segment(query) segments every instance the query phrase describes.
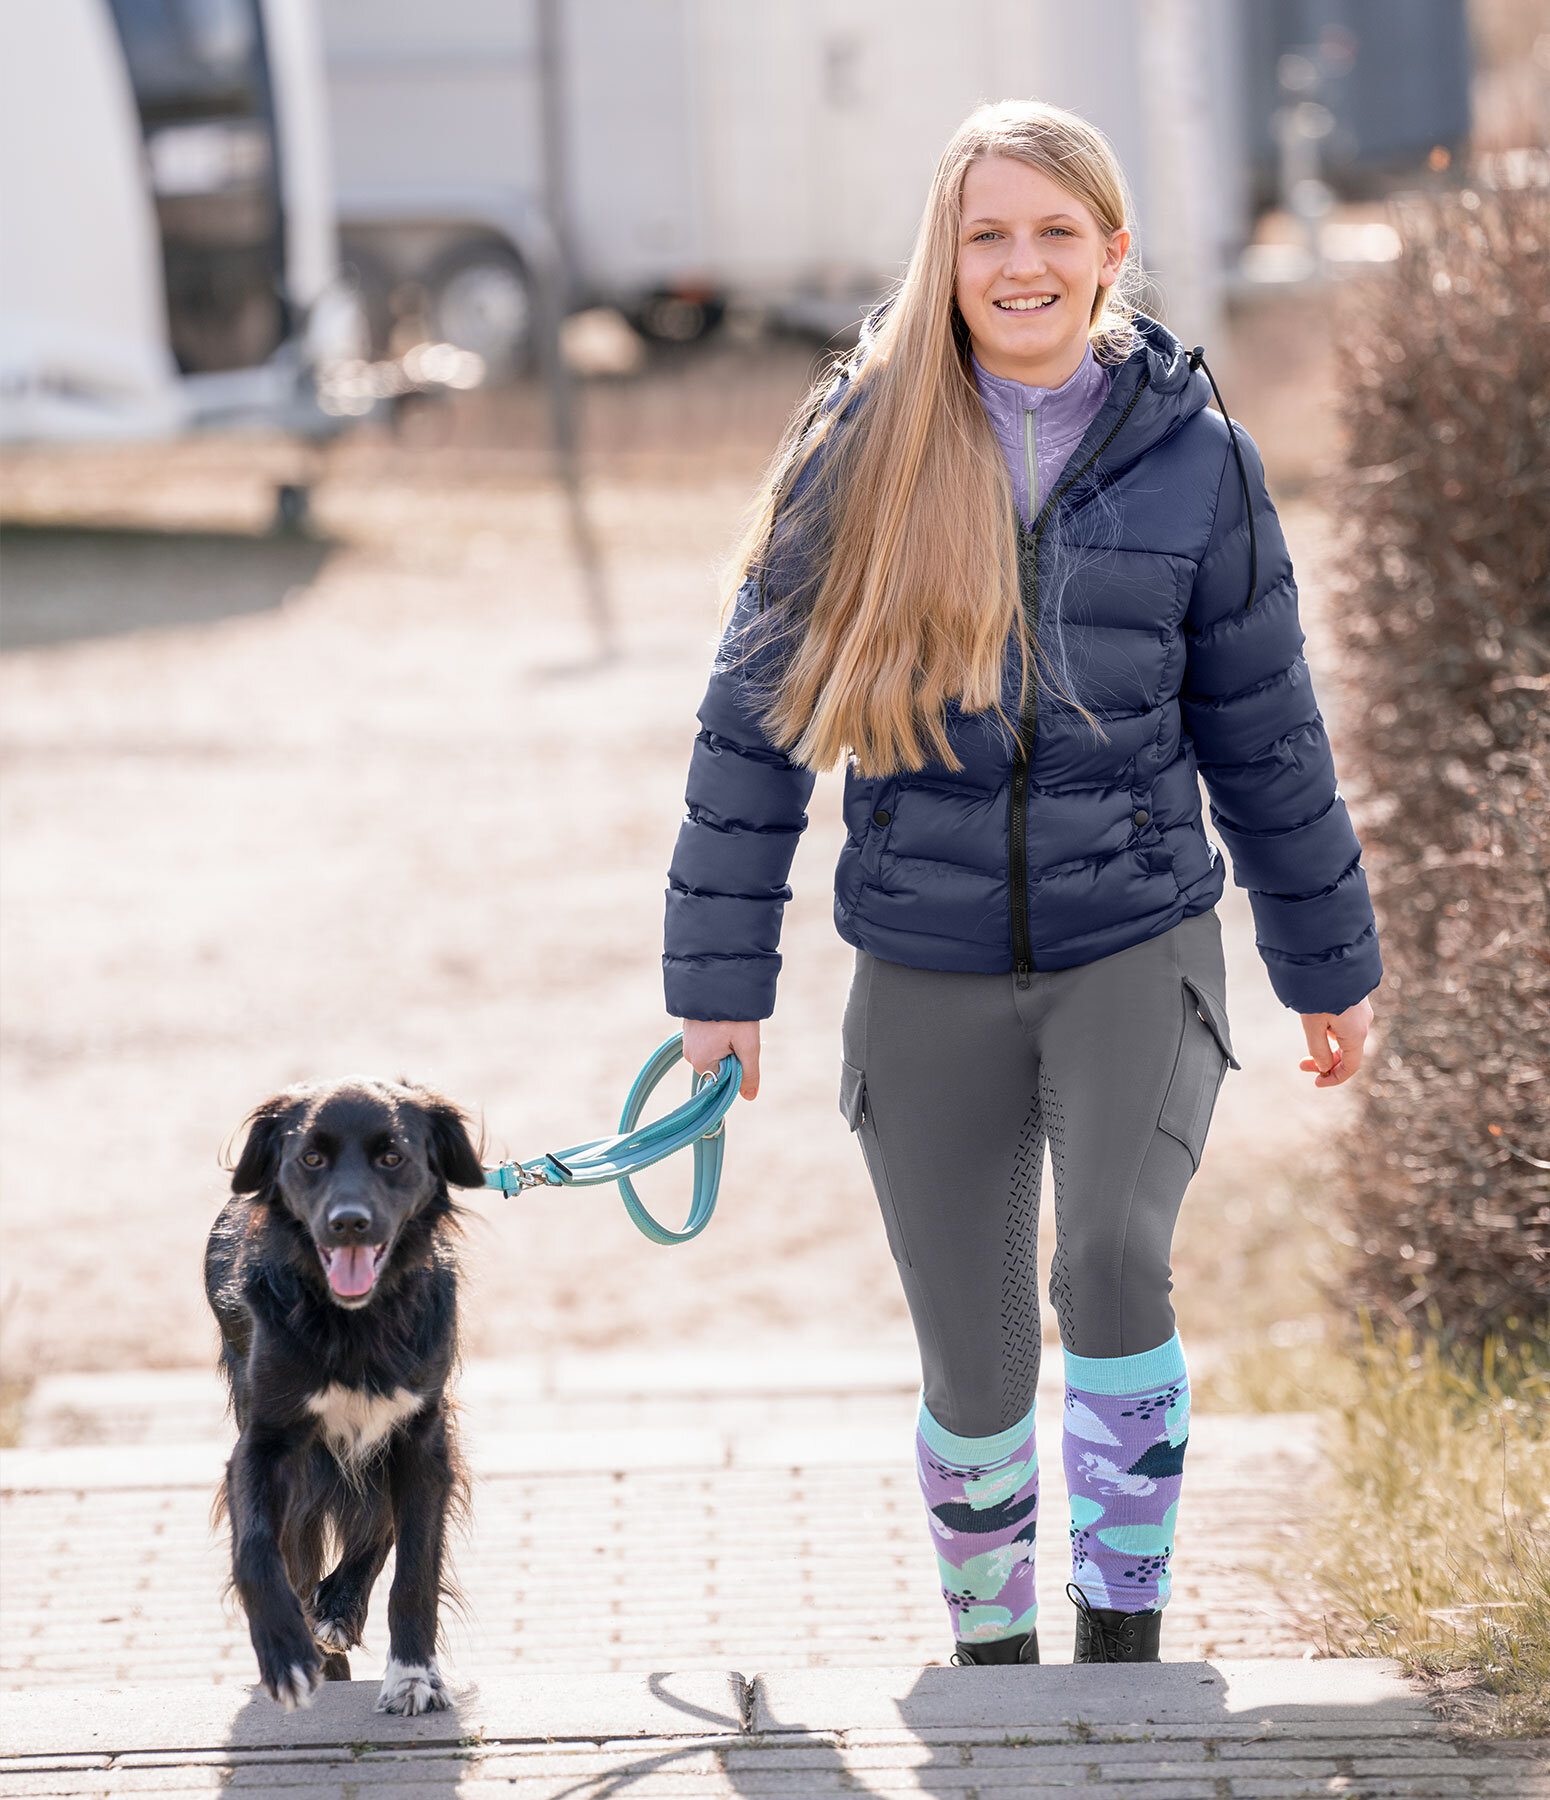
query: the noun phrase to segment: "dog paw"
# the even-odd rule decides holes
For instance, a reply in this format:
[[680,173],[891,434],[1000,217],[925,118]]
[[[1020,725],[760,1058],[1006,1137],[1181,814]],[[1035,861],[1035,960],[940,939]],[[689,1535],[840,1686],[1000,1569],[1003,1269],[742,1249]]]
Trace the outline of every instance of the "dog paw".
[[292,1665],[280,1675],[272,1679],[266,1679],[264,1684],[271,1697],[288,1712],[307,1709],[312,1705],[316,1692],[322,1681],[322,1668],[298,1663]]
[[350,1619],[316,1618],[311,1621],[312,1635],[315,1643],[326,1652],[343,1653],[357,1646],[360,1641]]
[[375,1706],[376,1711],[410,1716],[447,1708],[451,1704],[434,1662],[423,1665],[403,1664],[390,1660],[386,1670],[383,1685]]

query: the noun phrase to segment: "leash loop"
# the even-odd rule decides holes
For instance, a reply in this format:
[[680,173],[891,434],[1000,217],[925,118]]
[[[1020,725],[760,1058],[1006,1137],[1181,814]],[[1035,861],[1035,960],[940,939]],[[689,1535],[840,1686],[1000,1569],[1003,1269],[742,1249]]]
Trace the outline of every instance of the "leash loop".
[[[715,1211],[725,1145],[724,1118],[741,1087],[742,1067],[736,1056],[724,1057],[714,1075],[695,1076],[690,1100],[658,1120],[639,1126],[646,1102],[669,1071],[683,1058],[681,1033],[662,1043],[638,1073],[623,1106],[617,1136],[593,1140],[525,1162],[507,1161],[485,1172],[485,1186],[510,1195],[545,1186],[588,1186],[617,1181],[628,1217],[649,1240],[664,1245],[686,1243],[703,1231]],[[692,1145],[694,1160],[694,1182],[689,1211],[683,1227],[676,1231],[660,1223],[643,1204],[629,1177]]]

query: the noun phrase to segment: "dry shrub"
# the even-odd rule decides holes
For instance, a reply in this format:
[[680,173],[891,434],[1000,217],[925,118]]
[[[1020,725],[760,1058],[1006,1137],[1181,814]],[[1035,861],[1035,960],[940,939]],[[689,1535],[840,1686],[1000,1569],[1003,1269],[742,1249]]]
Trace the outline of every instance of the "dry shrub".
[[1333,499],[1342,534],[1337,620],[1354,697],[1344,750],[1378,913],[1386,976],[1375,1000],[1382,1021],[1342,1174],[1352,1256],[1342,1310],[1355,1298],[1392,1323],[1432,1315],[1446,1338],[1479,1345],[1494,1331],[1517,1337],[1550,1315],[1550,952],[1546,844],[1550,807],[1550,188],[1491,189],[1483,184],[1458,194],[1407,197],[1395,210],[1404,248],[1398,262],[1347,295],[1339,339],[1349,463]]

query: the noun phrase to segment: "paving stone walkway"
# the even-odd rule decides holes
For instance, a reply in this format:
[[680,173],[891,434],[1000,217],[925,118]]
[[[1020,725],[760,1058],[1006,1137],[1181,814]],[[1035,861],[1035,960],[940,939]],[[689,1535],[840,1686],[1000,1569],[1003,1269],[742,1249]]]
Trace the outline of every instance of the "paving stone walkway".
[[[951,1649],[912,1467],[916,1369],[906,1360],[859,1356],[770,1364],[723,1356],[470,1364],[459,1385],[476,1487],[471,1531],[455,1552],[467,1613],[450,1625],[452,1667],[491,1674],[536,1663],[598,1671],[942,1662]],[[20,1448],[0,1458],[0,1686],[192,1678],[248,1683],[254,1677],[245,1624],[220,1602],[228,1552],[209,1524],[209,1503],[230,1438],[215,1377],[193,1371],[53,1378],[33,1391]],[[1301,1656],[1312,1651],[1306,1628],[1262,1568],[1290,1594],[1297,1585],[1284,1553],[1317,1465],[1311,1418],[1222,1418],[1195,1419],[1166,1638],[1170,1658]],[[1046,1661],[1070,1660],[1075,1615],[1062,1591],[1068,1572],[1057,1385],[1042,1416],[1044,1533],[1037,1567]],[[380,1587],[358,1675],[380,1668],[385,1588]]]
[[[457,1711],[423,1721],[390,1721],[373,1714],[374,1680],[329,1687],[312,1713],[288,1717],[249,1688],[255,1674],[244,1623],[220,1602],[227,1553],[209,1523],[210,1498],[229,1439],[219,1387],[206,1371],[52,1378],[33,1391],[19,1448],[0,1455],[0,1794],[73,1796],[241,1791],[332,1800],[379,1788],[432,1795],[588,1798],[855,1793],[1205,1796],[1550,1795],[1540,1745],[1476,1755],[1453,1743],[1394,1665],[1313,1660],[1315,1624],[1288,1551],[1318,1473],[1314,1419],[1197,1417],[1161,1666],[1145,1670],[1071,1668],[1056,1386],[1040,1419],[1046,1476],[1040,1581],[1042,1669],[954,1671],[911,1465],[914,1368],[888,1355],[785,1359],[601,1356],[469,1365],[461,1385],[475,1488],[472,1528],[457,1557],[469,1605],[448,1636]],[[357,1677],[381,1672],[381,1587]]]

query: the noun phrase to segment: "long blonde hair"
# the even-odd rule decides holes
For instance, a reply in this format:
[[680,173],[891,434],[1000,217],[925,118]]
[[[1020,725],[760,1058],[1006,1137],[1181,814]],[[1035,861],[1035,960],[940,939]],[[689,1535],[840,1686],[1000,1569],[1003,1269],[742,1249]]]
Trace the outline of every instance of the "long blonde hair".
[[[958,768],[946,732],[946,703],[1001,716],[1007,637],[1016,632],[1025,691],[1030,676],[1064,694],[1039,655],[1031,657],[1018,580],[1018,530],[1006,465],[973,381],[968,334],[955,300],[963,179],[971,163],[985,156],[1009,157],[1042,171],[1087,207],[1107,237],[1123,227],[1130,212],[1123,172],[1105,136],[1074,113],[1038,102],[1005,101],[979,108],[958,128],[939,160],[908,269],[883,314],[846,360],[820,376],[787,427],[726,572],[722,598],[728,611],[750,576],[762,577],[774,532],[821,531],[826,566],[801,619],[785,621],[787,654],[761,717],[774,742],[810,769],[831,769],[851,754],[863,776],[919,769],[930,759]],[[1138,341],[1126,294],[1128,262],[1114,286],[1096,290],[1087,337],[1104,363],[1124,361]],[[827,443],[822,480],[790,492],[807,462]]]

